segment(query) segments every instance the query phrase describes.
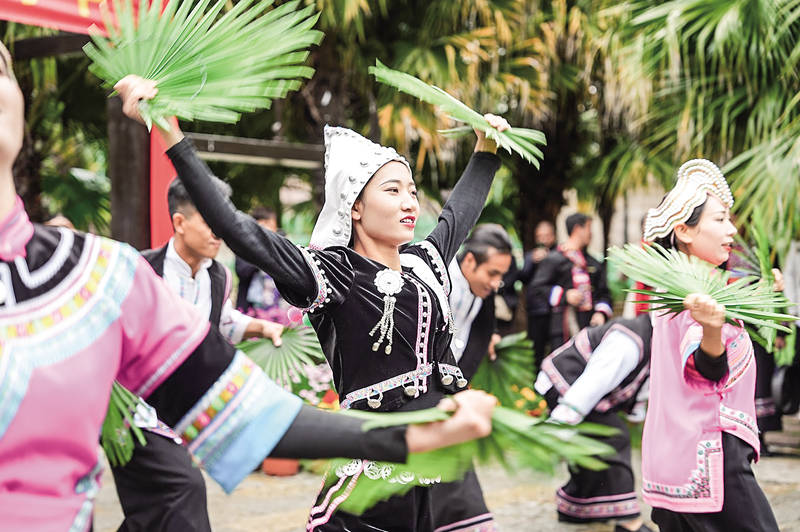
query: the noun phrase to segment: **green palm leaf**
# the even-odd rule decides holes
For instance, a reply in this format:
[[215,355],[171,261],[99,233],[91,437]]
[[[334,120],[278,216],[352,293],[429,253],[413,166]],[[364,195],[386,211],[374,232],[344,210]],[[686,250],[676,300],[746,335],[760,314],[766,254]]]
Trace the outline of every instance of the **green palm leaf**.
[[146,443],[140,428],[134,423],[133,414],[141,400],[137,396],[115,381],[113,384],[106,416],[102,426],[100,441],[108,460],[112,466],[123,466],[131,459],[135,446],[133,438],[135,437],[142,446]]
[[630,278],[650,286],[654,290],[629,290],[651,296],[647,303],[650,311],[664,311],[677,314],[684,310],[683,299],[691,293],[707,294],[726,307],[726,318],[733,323],[738,320],[760,327],[789,331],[781,322],[798,319],[793,316],[771,311],[777,307],[785,307],[788,303],[783,295],[772,290],[772,282],[756,281],[757,277],[747,276],[729,283],[730,273],[718,270],[711,264],[673,249],[667,250],[656,244],[645,246],[627,244],[622,249],[615,247],[609,249],[609,259],[623,273]]
[[294,328],[286,328],[281,336],[282,342],[281,346],[277,347],[273,344],[271,339],[249,340],[241,343],[236,346],[247,355],[259,366],[263,369],[266,375],[285,388],[291,390],[292,384],[298,381],[305,365],[316,365],[324,362],[325,358],[318,341],[316,334],[312,328],[303,326]]
[[[506,131],[500,132],[493,128],[482,115],[471,109],[439,87],[428,84],[413,76],[387,67],[376,59],[376,65],[369,68],[369,72],[375,76],[376,80],[438,107],[453,119],[467,124],[471,127],[482,131],[500,147],[511,153],[516,153],[539,169],[539,161],[543,156],[542,152],[536,145],[546,145],[546,140],[544,134],[536,130],[521,128],[512,128]],[[445,134],[451,135],[462,131],[460,128],[455,130],[446,130]]]
[[298,10],[300,0],[294,0],[268,11],[273,1],[242,0],[223,15],[227,0],[202,0],[198,2],[170,0],[162,7],[162,0],[139,3],[138,19],[134,12],[132,0],[115,0],[113,13],[105,12],[105,23],[109,38],[102,37],[97,29],[91,32],[92,41],[83,49],[93,62],[89,69],[103,80],[105,87],[110,88],[126,75],[134,74],[157,82],[158,92],[156,97],[138,106],[149,129],[153,122],[168,128],[166,118],[174,115],[184,119],[229,122],[237,121],[241,113],[269,107],[272,99],[281,98],[300,86],[300,78],[310,78],[314,69],[303,65],[310,46],[319,43],[324,34],[312,28],[318,17],[311,6]]
[[[485,438],[425,453],[411,454],[406,464],[377,464],[373,470],[363,472],[352,487],[346,481],[332,494],[331,501],[340,495],[346,497],[338,509],[359,515],[380,501],[395,495],[401,495],[414,486],[429,485],[432,479],[442,482],[457,480],[472,466],[475,456],[482,461],[497,461],[511,473],[523,468],[552,472],[559,459],[594,470],[607,467],[597,456],[613,454],[612,447],[587,436],[586,434],[607,436],[614,433],[615,429],[594,424],[583,424],[573,427],[546,423],[508,408],[496,407],[493,414],[491,435]],[[442,421],[451,414],[435,408],[417,411],[381,414],[367,412],[347,411],[345,415],[352,415],[369,420],[363,426],[364,430],[391,426]],[[352,461],[344,459],[331,460],[325,489],[331,489],[338,479],[337,469],[341,474]]]
[[525,332],[508,335],[495,345],[496,359],[492,361],[485,357],[471,381],[471,387],[483,390],[497,397],[500,404],[509,407],[513,407],[515,401],[519,399],[519,395],[512,393],[512,386],[516,385],[519,388],[530,386],[534,379],[533,367],[534,363],[534,357],[532,343]]

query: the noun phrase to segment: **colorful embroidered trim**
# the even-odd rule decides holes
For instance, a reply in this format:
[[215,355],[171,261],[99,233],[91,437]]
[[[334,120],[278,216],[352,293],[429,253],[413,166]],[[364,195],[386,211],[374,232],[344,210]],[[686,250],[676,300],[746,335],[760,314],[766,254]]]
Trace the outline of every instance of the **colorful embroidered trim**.
[[660,495],[668,498],[683,499],[711,498],[712,494],[712,488],[710,480],[710,456],[722,453],[721,440],[700,440],[697,447],[697,468],[692,471],[688,483],[682,486],[675,486],[652,482],[644,479],[642,489],[644,493],[651,495]]
[[727,390],[731,388],[747,371],[754,359],[754,352],[750,338],[742,328],[742,332],[733,340],[726,345],[726,349],[729,369],[728,373],[728,377],[722,389]]
[[421,367],[413,371],[408,372],[360,389],[354,391],[347,394],[345,398],[340,404],[341,409],[347,409],[351,407],[354,402],[367,398],[374,395],[380,395],[388,391],[414,382],[420,379],[431,375],[433,371],[433,364],[427,363]]
[[[138,255],[132,248],[103,238],[87,235],[78,264],[50,294],[46,302],[40,297],[19,304],[0,313],[0,371],[0,438],[11,423],[26,392],[30,377],[36,368],[54,364],[67,359],[91,345],[119,317],[121,304],[127,296],[133,283]],[[24,344],[24,361],[13,354],[17,344]],[[53,350],[53,338],[58,338],[59,349]]]
[[[719,407],[721,425],[723,429],[733,428],[735,430],[736,426],[740,426],[748,430],[753,436],[758,437],[758,429],[757,424],[753,418],[744,412],[724,406],[722,403]],[[734,423],[736,424],[732,426],[726,426],[726,421]]]
[[433,263],[435,271],[444,290],[446,295],[449,296],[451,291],[451,284],[447,267],[438,250],[433,243],[427,240],[423,240],[414,244],[425,250]]
[[[417,289],[418,295],[418,305],[417,334],[415,346],[415,353],[417,360],[417,371],[424,367],[428,361],[427,353],[428,349],[428,340],[432,317],[430,295],[426,289],[412,276],[407,277]],[[422,376],[414,382],[418,387],[418,392],[415,398],[421,393],[427,392],[427,376]]]
[[229,366],[213,385],[198,402],[175,426],[175,430],[200,464],[210,471],[218,460],[223,459],[229,446],[233,444],[237,434],[243,430],[257,417],[269,408],[273,408],[284,399],[274,393],[277,388],[255,364],[241,351],[237,351]]
[[328,285],[328,283],[325,271],[321,267],[321,261],[315,255],[315,251],[299,246],[298,246],[310,268],[317,282],[317,295],[308,307],[301,309],[304,312],[313,313],[315,310],[323,308],[325,303],[329,303],[332,290]]
[[640,514],[640,508],[634,492],[607,496],[596,497],[583,499],[571,496],[562,489],[559,489],[556,494],[557,511],[563,514],[587,520],[595,519],[602,520],[615,517],[625,517]]

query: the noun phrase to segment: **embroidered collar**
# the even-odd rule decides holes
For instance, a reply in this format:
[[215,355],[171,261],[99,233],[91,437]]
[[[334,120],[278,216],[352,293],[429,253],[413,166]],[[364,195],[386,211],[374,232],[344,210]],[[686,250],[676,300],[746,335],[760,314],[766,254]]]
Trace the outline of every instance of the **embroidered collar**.
[[[188,264],[176,251],[174,245],[174,237],[170,239],[170,240],[167,246],[165,261],[171,263],[182,277],[190,278],[194,278],[191,267]],[[206,258],[201,261],[198,272],[209,269],[214,260]]]
[[11,211],[0,223],[0,260],[8,262],[18,257],[24,258],[26,254],[25,246],[30,240],[34,232],[34,228],[27,215],[21,198],[18,195]]

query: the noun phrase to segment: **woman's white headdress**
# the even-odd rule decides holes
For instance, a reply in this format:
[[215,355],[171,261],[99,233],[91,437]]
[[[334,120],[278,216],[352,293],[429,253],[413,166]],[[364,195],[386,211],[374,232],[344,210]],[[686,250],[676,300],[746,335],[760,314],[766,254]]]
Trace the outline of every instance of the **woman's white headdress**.
[[325,201],[312,233],[310,247],[321,249],[333,246],[348,246],[352,232],[351,208],[361,191],[368,181],[382,166],[391,161],[402,162],[410,170],[408,162],[393,149],[374,143],[348,128],[325,126],[324,130],[325,154]]
[[648,242],[667,236],[677,224],[684,222],[689,219],[694,209],[703,204],[706,200],[708,194],[713,194],[723,202],[728,208],[732,208],[734,202],[731,192],[723,174],[715,164],[705,159],[694,159],[685,163],[679,168],[675,185],[658,207],[649,210],[645,222],[643,239]]

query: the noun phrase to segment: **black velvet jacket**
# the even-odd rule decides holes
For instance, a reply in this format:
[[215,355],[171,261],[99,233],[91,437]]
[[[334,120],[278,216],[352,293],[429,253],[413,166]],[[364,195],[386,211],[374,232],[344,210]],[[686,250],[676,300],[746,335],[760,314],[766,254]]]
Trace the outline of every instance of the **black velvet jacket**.
[[384,354],[385,340],[375,352],[371,348],[378,336],[368,334],[380,320],[384,308],[383,295],[375,287],[375,277],[385,266],[362,256],[351,249],[337,246],[319,250],[298,247],[282,236],[264,230],[250,217],[236,210],[229,200],[218,193],[209,180],[210,170],[196,156],[189,142],[184,140],[170,149],[168,154],[199,211],[212,229],[234,252],[272,276],[280,292],[291,304],[307,310],[333,372],[335,385],[344,407],[385,411],[426,408],[435,405],[445,393],[453,393],[467,385],[448,347],[452,336],[448,326],[449,305],[445,302],[450,283],[446,267],[478,218],[499,163],[496,154],[475,153],[444,207],[436,227],[426,239],[403,250],[401,256],[416,264],[413,268],[404,264],[402,273],[403,285],[396,297],[391,354]]

